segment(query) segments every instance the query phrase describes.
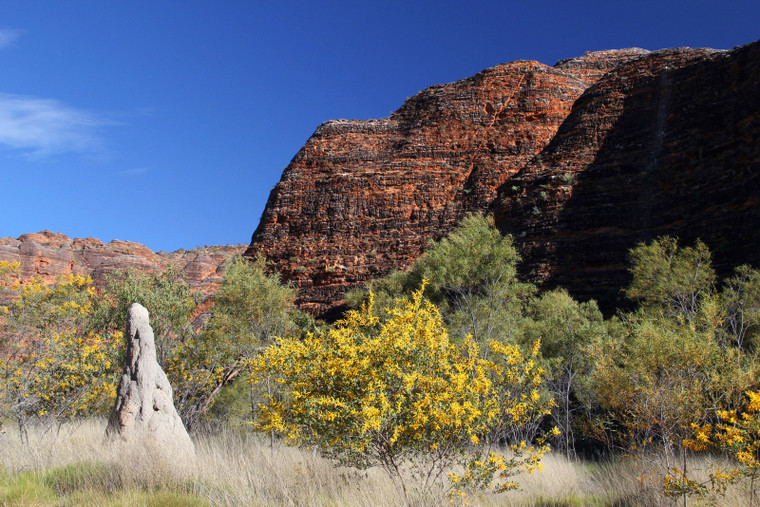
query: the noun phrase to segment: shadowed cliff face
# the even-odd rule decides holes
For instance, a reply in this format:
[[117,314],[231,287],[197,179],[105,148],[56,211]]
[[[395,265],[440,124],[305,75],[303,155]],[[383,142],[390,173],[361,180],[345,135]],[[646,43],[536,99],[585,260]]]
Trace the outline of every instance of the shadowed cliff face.
[[560,62],[554,67],[523,61],[493,67],[463,81],[431,87],[419,93],[389,118],[375,121],[333,121],[320,126],[287,168],[272,193],[246,255],[265,254],[274,268],[299,287],[301,307],[319,316],[339,307],[345,290],[396,268],[403,269],[419,257],[430,240],[444,236],[468,211],[492,211],[502,232],[512,233],[524,258],[523,273],[538,282],[568,287],[577,297],[600,299],[607,309],[618,303],[620,287],[626,282],[626,252],[631,246],[662,234],[676,234],[687,242],[700,236],[714,251],[719,269],[745,262],[758,263],[758,150],[760,42],[730,51],[679,49],[650,52],[638,49],[599,52]]
[[759,42],[729,52],[698,49],[678,49],[658,51],[609,73],[582,95],[552,141],[539,156],[540,162],[528,165],[502,188],[492,207],[502,232],[513,233],[525,259],[524,271],[550,286],[564,285],[579,298],[596,298],[608,312],[621,303],[620,288],[628,283],[627,251],[637,243],[663,235],[677,236],[686,244],[700,238],[713,250],[715,265],[724,275],[741,262],[760,266],[760,61]]

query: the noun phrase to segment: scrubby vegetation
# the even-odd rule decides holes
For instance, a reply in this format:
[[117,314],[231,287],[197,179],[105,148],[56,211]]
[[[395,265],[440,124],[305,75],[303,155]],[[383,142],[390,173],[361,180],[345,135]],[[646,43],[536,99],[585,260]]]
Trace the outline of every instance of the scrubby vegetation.
[[524,356],[516,346],[492,341],[482,355],[476,342],[468,337],[458,347],[450,342],[438,308],[423,299],[424,285],[409,301],[402,300],[390,310],[384,323],[372,314],[372,302],[323,333],[308,336],[305,340],[282,339],[253,360],[251,383],[272,379],[283,388],[277,396],[269,395],[259,408],[255,428],[285,434],[292,443],[318,447],[342,464],[363,469],[379,465],[390,475],[406,499],[415,488],[427,494],[447,479],[453,496],[465,496],[470,489],[493,487],[500,492],[518,488],[510,478],[521,470],[536,470],[541,456],[548,450],[540,436],[536,447],[523,441],[513,444],[508,455],[496,452],[495,444],[502,442],[505,428],[524,426],[548,413],[552,403],[541,396],[542,371],[536,364],[539,342]]
[[[0,289],[5,296],[0,337],[0,420],[3,424],[0,501],[11,503],[147,503],[144,499],[171,504],[378,504],[435,504],[448,500],[483,504],[512,502],[539,505],[641,505],[700,499],[755,504],[760,461],[760,397],[756,351],[760,334],[760,272],[744,265],[726,280],[717,280],[707,247],[699,242],[687,247],[666,236],[630,251],[632,281],[625,291],[633,309],[605,319],[593,301],[578,302],[562,289],[541,292],[516,276],[519,257],[509,237],[500,235],[489,218],[473,214],[407,271],[394,273],[346,296],[353,309],[332,326],[317,323],[294,308],[295,291],[267,272],[264,261],[231,260],[207,319],[198,319],[199,307],[194,294],[173,269],[151,274],[119,273],[98,293],[87,278],[69,277],[49,286],[37,281],[18,287],[17,265],[0,262]],[[89,455],[65,461],[55,457],[80,418],[101,416],[113,401],[126,307],[138,301],[150,310],[161,362],[175,389],[175,403],[204,455],[189,477],[129,474],[89,441]],[[551,490],[556,480],[566,481],[565,490]],[[548,481],[541,466],[556,467]],[[307,480],[308,492],[291,485]],[[216,466],[237,477],[221,476]]]

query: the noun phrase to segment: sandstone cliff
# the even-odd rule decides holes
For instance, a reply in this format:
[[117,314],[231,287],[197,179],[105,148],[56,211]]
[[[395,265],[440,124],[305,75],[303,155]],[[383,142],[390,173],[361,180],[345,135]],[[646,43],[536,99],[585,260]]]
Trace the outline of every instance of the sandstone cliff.
[[[700,237],[713,251],[718,269],[724,273],[741,262],[760,266],[760,50],[759,42],[728,51],[682,48],[649,52],[638,48],[596,52],[548,66],[529,60],[495,66],[465,80],[424,89],[388,118],[371,121],[336,120],[322,124],[293,159],[271,194],[246,256],[265,255],[277,271],[299,288],[299,305],[317,316],[328,316],[339,307],[344,291],[395,268],[404,269],[420,256],[430,241],[446,234],[469,211],[491,212],[503,232],[512,234],[524,260],[522,274],[547,286],[563,285],[581,299],[596,298],[608,311],[620,303],[620,288],[627,282],[626,251],[637,243],[668,233],[688,242]],[[50,282],[59,274],[89,274],[100,284],[108,272],[127,267],[150,270],[172,263],[184,270],[188,283],[209,294],[220,282],[220,265],[240,247],[218,247],[165,254],[132,242],[71,238],[46,231],[14,238],[0,238],[0,260],[20,260],[24,279],[39,275]]]
[[638,242],[650,240],[659,235],[679,236],[685,244],[700,238],[713,250],[715,266],[724,274],[741,262],[760,266],[760,42],[728,51],[681,48],[654,52],[609,72],[576,101],[571,113],[542,152],[503,186],[491,207],[502,230],[515,236],[525,259],[525,271],[550,284],[565,286],[578,297],[598,299],[608,311],[621,302],[619,288],[627,283],[626,252]]
[[607,71],[648,52],[638,49],[592,53],[550,67],[534,61],[520,61],[489,68],[466,80],[430,87],[410,99],[389,118],[373,121],[330,121],[320,126],[285,170],[281,180],[273,190],[246,256],[265,255],[276,269],[300,288],[300,307],[320,316],[339,306],[345,290],[396,268],[404,269],[421,254],[430,241],[446,234],[467,212],[488,209],[500,188],[549,143],[581,94]]
[[242,246],[219,246],[177,251],[169,253],[161,252],[157,253],[138,243],[116,240],[106,243],[94,238],[70,238],[62,234],[47,231],[22,235],[18,238],[0,238],[0,261],[19,261],[22,280],[40,277],[48,283],[53,282],[58,275],[72,274],[92,277],[96,285],[102,284],[110,272],[131,267],[146,271],[166,268],[171,263],[183,271],[185,280],[204,294],[211,294],[222,280],[221,266],[229,258],[244,251]]
[[493,212],[501,231],[512,234],[524,258],[522,273],[537,282],[568,287],[577,297],[598,299],[608,311],[620,302],[620,289],[627,281],[626,251],[635,244],[663,234],[677,235],[687,243],[699,237],[713,250],[719,271],[747,262],[760,266],[760,142],[760,42],[727,51],[684,48],[651,52],[640,49],[602,51],[559,62],[553,67],[526,60],[495,66],[463,81],[430,87],[410,99],[389,118],[373,121],[331,121],[320,126],[292,161],[272,193],[246,255],[262,254],[300,289],[300,306],[319,316],[339,308],[344,291],[371,278],[411,264],[432,240],[445,235],[467,211]]

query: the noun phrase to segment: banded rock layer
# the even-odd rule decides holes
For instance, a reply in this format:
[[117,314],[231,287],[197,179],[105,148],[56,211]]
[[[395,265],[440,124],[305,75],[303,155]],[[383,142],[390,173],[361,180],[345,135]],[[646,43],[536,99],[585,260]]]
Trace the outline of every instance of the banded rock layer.
[[623,303],[619,289],[628,283],[627,250],[639,243],[663,235],[678,236],[685,245],[701,238],[713,252],[715,266],[723,276],[742,262],[760,267],[760,42],[727,51],[681,48],[654,52],[613,70],[585,92],[575,103],[571,113],[542,153],[499,189],[499,196],[490,206],[502,231],[513,234],[525,259],[524,271],[550,286],[564,286],[580,299],[596,298],[608,312]]
[[171,263],[182,270],[184,279],[206,296],[217,288],[222,278],[222,265],[229,258],[244,251],[242,246],[217,246],[172,252],[154,252],[140,243],[116,240],[106,243],[94,238],[70,238],[65,235],[48,231],[22,235],[18,238],[0,238],[0,261],[18,261],[20,265],[20,274],[22,282],[38,276],[48,283],[54,282],[57,276],[71,274],[92,277],[96,285],[104,283],[108,275],[117,270],[133,268],[143,271],[163,270]]
[[628,282],[626,252],[637,243],[666,234],[678,236],[686,244],[700,237],[712,249],[717,269],[724,274],[740,262],[760,266],[760,41],[729,51],[681,48],[652,52],[636,49],[592,53],[551,66],[523,61],[492,67],[468,79],[423,90],[387,119],[372,121],[334,121],[321,125],[291,162],[272,193],[246,255],[264,254],[276,269],[300,288],[300,306],[322,317],[339,308],[344,291],[395,268],[404,269],[420,256],[430,240],[443,236],[469,211],[493,212],[500,230],[512,234],[523,258],[522,275],[545,286],[564,286],[581,299],[596,298],[608,312],[621,303],[620,289]]
[[340,307],[342,295],[348,289],[394,269],[404,269],[420,256],[431,239],[443,237],[467,212],[488,210],[497,197],[498,191],[548,145],[569,114],[576,100],[600,77],[623,62],[635,60],[648,52],[638,49],[591,53],[550,67],[534,61],[520,61],[489,68],[466,80],[431,87],[411,98],[389,118],[371,121],[336,120],[322,124],[290,163],[272,193],[245,256],[264,255],[281,274],[299,288],[299,306],[321,317]]

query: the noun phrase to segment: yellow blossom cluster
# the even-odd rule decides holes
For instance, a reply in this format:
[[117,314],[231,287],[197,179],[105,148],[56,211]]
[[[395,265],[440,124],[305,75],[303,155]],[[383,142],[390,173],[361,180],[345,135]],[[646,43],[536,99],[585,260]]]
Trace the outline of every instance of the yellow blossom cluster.
[[102,335],[87,330],[86,318],[92,311],[92,304],[95,294],[90,277],[69,275],[49,286],[37,278],[18,288],[18,296],[7,304],[2,329],[4,339],[0,348],[0,411],[13,416],[22,424],[27,418],[48,416],[59,419],[84,414],[101,413],[111,405],[115,395],[116,367],[115,361],[122,336],[120,332]]
[[[374,315],[372,298],[358,311],[348,312],[347,317],[325,332],[310,335],[305,339],[281,339],[251,361],[252,383],[273,379],[281,386],[280,394],[266,397],[266,403],[260,405],[254,425],[258,430],[279,432],[297,444],[320,447],[329,455],[347,464],[360,467],[379,465],[401,480],[400,463],[407,461],[412,470],[456,462],[465,465],[465,476],[450,475],[455,493],[470,487],[483,487],[510,476],[518,468],[535,468],[545,447],[519,446],[510,460],[492,452],[486,459],[470,459],[475,448],[488,446],[490,433],[501,425],[518,426],[549,410],[537,392],[543,373],[536,365],[540,344],[536,343],[526,357],[514,346],[491,342],[488,360],[482,358],[477,344],[469,337],[459,346],[451,342],[438,309],[423,298],[424,286],[410,298],[398,300],[388,311],[388,319],[382,322]],[[511,482],[494,484],[497,489],[510,489]]]
[[[717,410],[717,422],[713,424],[692,425],[693,437],[683,441],[684,449],[697,452],[710,451],[729,454],[735,461],[737,466],[728,470],[715,470],[710,475],[713,488],[723,489],[739,477],[744,476],[754,479],[760,478],[760,391],[746,391],[747,402],[741,414],[736,410]],[[686,477],[680,477],[674,474],[666,478],[666,494],[671,486],[675,484],[683,489],[692,486]]]

